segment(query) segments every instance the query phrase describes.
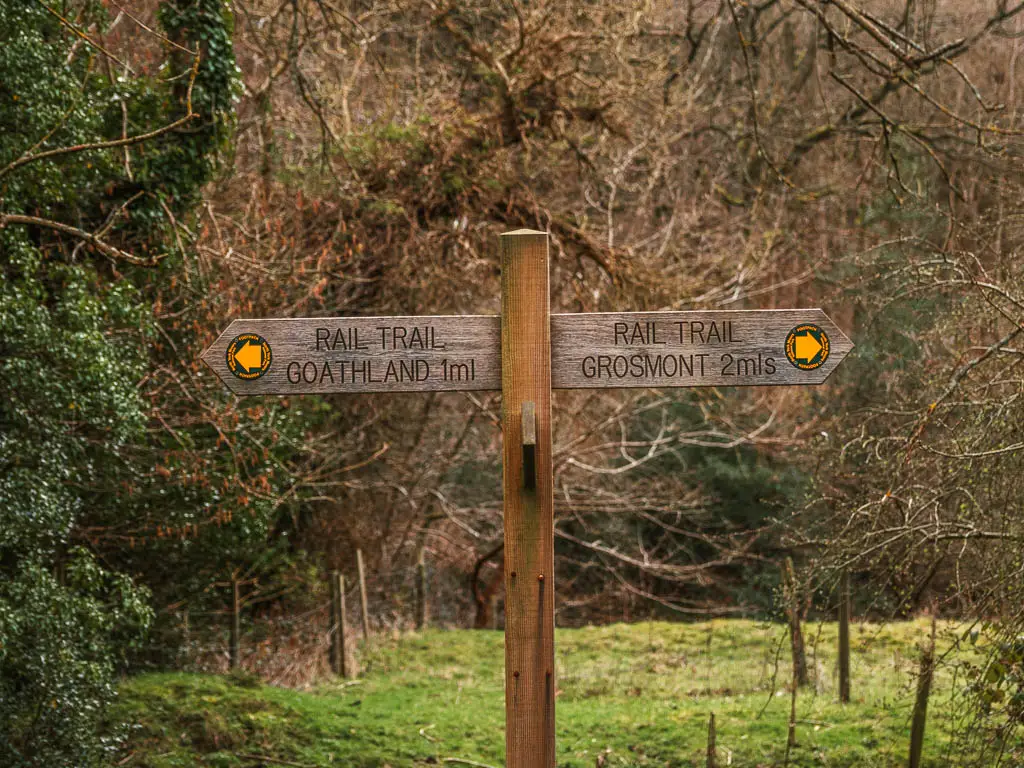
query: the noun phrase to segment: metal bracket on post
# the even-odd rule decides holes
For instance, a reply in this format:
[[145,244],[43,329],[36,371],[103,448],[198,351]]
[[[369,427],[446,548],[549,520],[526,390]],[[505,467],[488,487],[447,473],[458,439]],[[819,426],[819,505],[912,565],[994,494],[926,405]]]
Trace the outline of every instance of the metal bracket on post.
[[522,404],[521,424],[523,465],[523,481],[525,490],[536,490],[536,414],[534,401],[527,401]]

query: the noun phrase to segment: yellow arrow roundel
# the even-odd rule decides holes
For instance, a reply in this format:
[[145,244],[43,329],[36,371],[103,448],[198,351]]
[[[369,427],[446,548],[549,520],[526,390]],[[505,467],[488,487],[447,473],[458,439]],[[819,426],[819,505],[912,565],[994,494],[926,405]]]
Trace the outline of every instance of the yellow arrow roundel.
[[830,342],[827,334],[821,327],[815,324],[802,324],[792,329],[787,336],[785,343],[785,349],[788,361],[795,367],[802,370],[813,370],[824,364],[828,358],[830,350]]
[[270,344],[262,337],[256,334],[247,333],[235,337],[228,346],[226,352],[226,362],[228,368],[234,376],[244,380],[249,380],[258,378],[265,374],[270,367],[272,359]]

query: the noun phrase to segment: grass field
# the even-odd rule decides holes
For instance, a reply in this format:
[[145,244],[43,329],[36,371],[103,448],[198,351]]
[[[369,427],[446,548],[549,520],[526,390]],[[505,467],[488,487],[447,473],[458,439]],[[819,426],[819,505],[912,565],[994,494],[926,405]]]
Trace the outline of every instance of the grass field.
[[[326,683],[308,692],[269,687],[243,676],[152,674],[125,680],[114,717],[134,724],[118,764],[138,767],[299,765],[362,767],[460,765],[452,757],[500,767],[504,762],[503,634],[492,631],[437,631],[376,639],[372,647],[361,652],[361,674],[357,681]],[[739,620],[723,620],[695,624],[645,623],[557,631],[557,760],[559,766],[703,766],[708,717],[714,711],[718,726],[719,766],[782,766],[790,705],[788,648],[784,626]],[[791,754],[790,766],[905,766],[919,645],[929,634],[924,621],[882,625],[859,624],[853,628],[853,701],[844,707],[836,703],[835,624],[807,624],[808,659],[815,682],[800,694],[798,702],[798,745]],[[949,679],[939,673],[930,705],[925,765],[947,765]]]

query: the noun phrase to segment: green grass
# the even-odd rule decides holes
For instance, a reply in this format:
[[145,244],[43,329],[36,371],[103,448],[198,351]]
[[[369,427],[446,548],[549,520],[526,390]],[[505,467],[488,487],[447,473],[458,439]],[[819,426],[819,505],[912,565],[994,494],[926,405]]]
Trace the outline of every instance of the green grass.
[[[362,655],[362,674],[356,684],[327,683],[308,692],[269,687],[244,677],[157,673],[125,680],[113,719],[133,723],[128,748],[118,758],[135,767],[207,766],[229,768],[262,765],[246,755],[261,755],[308,766],[385,767],[442,765],[445,758],[457,757],[496,766],[504,765],[503,635],[495,631],[429,631],[378,641]],[[604,766],[703,766],[708,714],[716,713],[720,766],[782,766],[790,704],[788,650],[784,627],[739,620],[723,620],[696,624],[648,623],[557,631],[557,765],[593,768],[600,756]],[[855,626],[852,635],[853,702],[843,707],[835,702],[835,624],[807,625],[808,661],[817,682],[801,692],[798,703],[798,746],[791,755],[790,766],[878,767],[905,765],[919,644],[929,635],[927,622]],[[949,765],[942,752],[948,739],[949,679],[939,673],[930,705],[925,765]]]

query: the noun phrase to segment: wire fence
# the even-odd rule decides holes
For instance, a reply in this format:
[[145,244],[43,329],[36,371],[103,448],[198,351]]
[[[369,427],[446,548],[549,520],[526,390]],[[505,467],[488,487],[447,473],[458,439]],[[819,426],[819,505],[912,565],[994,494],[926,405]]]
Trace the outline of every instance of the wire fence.
[[[463,575],[414,565],[366,575],[365,606],[357,570],[344,573],[345,627],[341,627],[332,605],[328,579],[294,583],[286,589],[265,590],[254,580],[212,582],[194,606],[182,601],[158,611],[151,639],[140,661],[143,665],[223,674],[234,668],[253,674],[272,684],[304,688],[333,674],[331,653],[333,638],[343,636],[346,657],[350,662],[350,676],[359,666],[369,639],[391,637],[417,628],[471,626],[474,607]],[[443,601],[431,599],[440,593],[447,597]],[[238,591],[237,606],[233,597],[236,586]]]

